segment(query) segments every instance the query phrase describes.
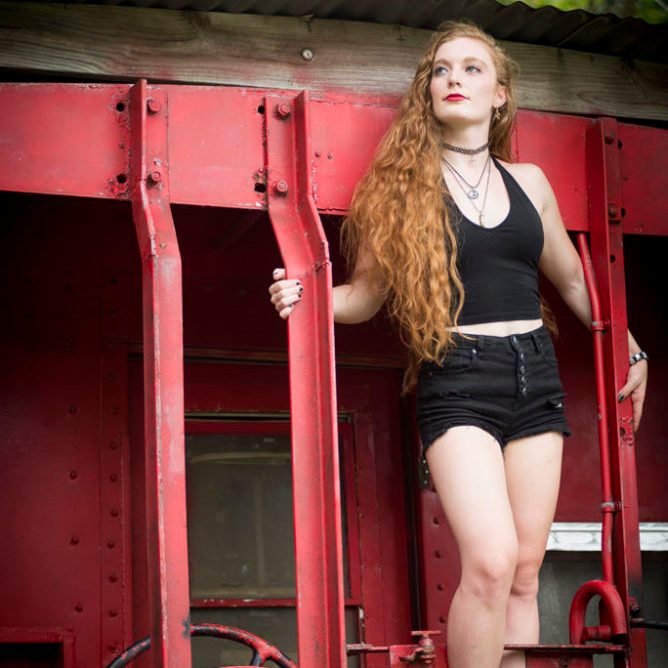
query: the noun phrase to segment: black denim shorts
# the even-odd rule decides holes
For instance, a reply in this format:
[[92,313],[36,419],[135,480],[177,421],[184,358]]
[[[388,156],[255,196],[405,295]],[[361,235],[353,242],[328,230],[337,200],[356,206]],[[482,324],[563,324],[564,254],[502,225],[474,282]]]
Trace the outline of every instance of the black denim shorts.
[[490,433],[503,448],[511,440],[555,430],[569,436],[570,432],[564,412],[564,391],[560,380],[557,360],[551,338],[544,326],[530,332],[504,337],[455,334],[455,347],[450,350],[442,365],[431,362],[423,363],[419,372],[417,395],[417,418],[424,450],[450,428],[456,426],[476,426]]

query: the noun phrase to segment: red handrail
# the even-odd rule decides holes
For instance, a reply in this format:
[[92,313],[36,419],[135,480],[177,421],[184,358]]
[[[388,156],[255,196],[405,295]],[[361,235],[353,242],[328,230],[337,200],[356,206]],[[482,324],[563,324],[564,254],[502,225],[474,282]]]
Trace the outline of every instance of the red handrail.
[[616,510],[612,495],[612,490],[610,456],[610,446],[604,368],[603,335],[607,328],[606,323],[602,320],[600,302],[596,280],[587,242],[586,234],[581,233],[576,237],[584,271],[585,279],[590,298],[592,319],[591,329],[593,333],[596,388],[599,422],[598,428],[602,491],[603,500],[601,504],[602,518],[602,533],[601,548],[603,580],[610,583],[614,582],[612,551],[612,513]]

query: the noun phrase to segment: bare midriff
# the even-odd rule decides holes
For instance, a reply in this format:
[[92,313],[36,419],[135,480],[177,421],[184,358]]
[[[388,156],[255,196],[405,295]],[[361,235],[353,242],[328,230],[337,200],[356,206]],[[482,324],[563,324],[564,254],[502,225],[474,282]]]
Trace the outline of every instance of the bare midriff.
[[502,337],[525,333],[537,329],[543,325],[542,319],[531,319],[525,320],[503,321],[464,325],[457,328],[452,328],[451,331],[456,331],[460,333],[475,335],[498,336]]

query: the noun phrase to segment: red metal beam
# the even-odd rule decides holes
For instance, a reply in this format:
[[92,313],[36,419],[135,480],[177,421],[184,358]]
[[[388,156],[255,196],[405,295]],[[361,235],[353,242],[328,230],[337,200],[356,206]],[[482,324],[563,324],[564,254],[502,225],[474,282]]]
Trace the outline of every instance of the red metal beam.
[[610,446],[607,401],[605,380],[604,335],[610,324],[603,320],[597,284],[585,234],[580,232],[577,241],[591,304],[592,328],[594,343],[594,354],[597,404],[599,422],[598,426],[602,495],[601,509],[602,513],[602,540],[601,540],[603,579],[608,583],[614,583],[612,546],[611,539],[613,514],[617,509],[612,497],[610,459]]
[[[126,121],[127,84],[0,84],[0,190],[118,199],[127,199],[128,149],[122,137]],[[170,198],[173,203],[253,209],[266,209],[266,199],[262,191],[264,181],[263,102],[265,95],[283,95],[281,91],[203,86],[155,85],[148,88],[169,95]],[[311,163],[315,203],[321,212],[345,213],[355,184],[363,174],[380,139],[397,110],[385,101],[352,94],[321,96],[311,102],[313,159]],[[521,161],[535,161],[543,167],[555,189],[568,230],[586,231],[588,207],[584,141],[590,122],[586,118],[546,113],[520,111],[514,141],[514,152]],[[624,198],[624,232],[668,235],[668,198],[660,196],[668,187],[666,171],[658,168],[668,148],[667,130],[619,123],[620,160]]]
[[[593,121],[586,137],[587,181],[589,185],[589,211],[591,250],[600,293],[602,319],[610,322],[604,336],[606,403],[608,407],[608,429],[610,437],[610,465],[612,476],[613,521],[612,544],[614,583],[620,594],[627,616],[639,609],[642,592],[642,574],[639,535],[635,449],[630,400],[620,404],[617,400],[617,391],[624,385],[628,366],[628,349],[622,218],[622,200],[618,136],[619,126],[615,120],[606,118]],[[616,668],[627,665],[633,668],[647,668],[645,633],[643,629],[631,628],[629,633],[631,652],[628,664],[618,658],[614,659]]]
[[155,668],[191,668],[185,480],[181,259],[170,208],[167,148],[167,96],[163,91],[152,90],[149,98],[146,80],[140,80],[130,91],[130,196],[142,263],[143,300],[144,398],[149,599],[151,627],[151,665]]
[[299,278],[304,285],[304,298],[288,321],[291,423],[299,663],[302,668],[342,668],[346,665],[345,642],[340,483],[338,451],[331,264],[327,242],[314,200],[311,176],[313,167],[308,94],[304,92],[295,98],[266,96],[264,103],[266,134],[266,170],[269,214],[289,278]]

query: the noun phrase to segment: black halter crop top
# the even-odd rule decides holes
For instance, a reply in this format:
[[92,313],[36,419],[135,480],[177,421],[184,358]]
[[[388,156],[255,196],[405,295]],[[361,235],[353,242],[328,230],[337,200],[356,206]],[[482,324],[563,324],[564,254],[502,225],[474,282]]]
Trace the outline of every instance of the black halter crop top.
[[469,325],[487,322],[537,319],[541,317],[538,283],[538,265],[544,242],[543,228],[539,214],[525,193],[514,178],[497,160],[493,160],[501,175],[509,196],[510,208],[507,216],[499,225],[489,228],[483,228],[466,218],[453,201],[448,197],[449,212],[458,243],[457,267],[465,290],[464,304],[458,321],[458,325]]

